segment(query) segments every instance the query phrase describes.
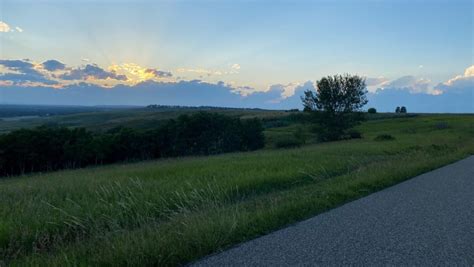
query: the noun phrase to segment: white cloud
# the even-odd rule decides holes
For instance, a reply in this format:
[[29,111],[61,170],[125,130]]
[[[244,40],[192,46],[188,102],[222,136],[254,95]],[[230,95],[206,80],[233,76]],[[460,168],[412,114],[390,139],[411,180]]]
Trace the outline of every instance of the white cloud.
[[443,83],[438,84],[438,85],[434,87],[442,92],[443,92],[463,90],[470,90],[474,95],[474,65],[469,66],[471,67],[466,68],[463,75],[458,75],[454,77]]
[[302,85],[302,83],[297,82],[293,82],[285,85],[281,85],[283,91],[281,95],[283,99],[293,96],[295,94],[296,88]]
[[474,77],[474,65],[473,65],[465,69],[464,75],[459,75],[451,79],[444,83],[446,85],[451,85],[459,81],[468,80],[472,77]]
[[236,63],[237,64],[234,64],[230,67],[235,70],[240,70],[241,66],[240,65]]
[[366,82],[367,88],[369,92],[374,92],[379,88],[384,87],[388,82],[389,84],[389,79],[386,78],[382,76],[380,76],[376,78],[372,78],[368,77],[366,78]]
[[0,32],[9,32],[13,31],[8,24],[2,21],[0,21]]
[[23,32],[23,29],[17,26],[13,28],[14,27],[11,27],[6,23],[2,21],[0,21],[0,32],[15,32],[15,31],[20,33]]
[[420,68],[420,69],[425,67],[423,65],[419,65],[418,68]]

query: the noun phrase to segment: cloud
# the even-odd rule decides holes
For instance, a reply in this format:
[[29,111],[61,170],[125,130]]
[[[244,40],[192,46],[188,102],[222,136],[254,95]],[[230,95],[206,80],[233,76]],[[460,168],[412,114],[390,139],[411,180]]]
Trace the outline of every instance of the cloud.
[[370,87],[368,86],[369,92],[373,93],[382,90],[392,89],[401,90],[407,91],[413,94],[423,93],[428,94],[437,95],[443,93],[439,90],[433,88],[431,84],[431,80],[423,78],[418,78],[411,75],[406,75],[408,76],[403,76],[399,78],[392,81],[385,81],[378,85]]
[[0,75],[0,81],[6,81],[10,82],[15,85],[29,85],[37,83],[48,85],[53,85],[58,84],[58,82],[47,78],[43,75],[39,73],[5,73]]
[[455,91],[464,90],[474,90],[474,65],[472,65],[465,70],[463,75],[459,75],[443,83],[438,84],[435,88],[443,92]]
[[386,87],[369,94],[369,106],[373,106],[382,111],[393,111],[395,107],[403,105],[408,107],[411,112],[445,112],[468,113],[474,113],[474,65],[467,68],[463,75],[459,75],[435,86],[431,87],[429,80],[423,79],[418,79],[412,76],[406,76],[392,82]]
[[53,71],[66,69],[65,68],[65,64],[62,63],[56,60],[48,60],[42,63],[43,68],[49,71]]
[[231,67],[231,69],[238,70],[240,70],[241,66],[240,65],[236,63],[237,64],[233,64]]
[[[301,97],[305,90],[315,90],[314,81],[270,85],[265,92],[248,86],[240,86],[233,82],[220,81],[215,83],[198,80],[183,80],[174,77],[173,73],[153,68],[144,67],[131,63],[112,65],[105,70],[94,64],[89,64],[76,68],[69,68],[59,61],[51,59],[39,64],[29,60],[0,60],[0,70],[7,70],[0,74],[0,101],[5,103],[28,104],[115,105],[146,105],[151,104],[201,106],[219,106],[249,108],[283,109],[302,108]],[[470,66],[463,73],[433,87],[430,80],[408,75],[390,81],[386,77],[366,78],[367,87],[379,88],[373,91],[369,90],[369,103],[367,107],[374,107],[381,111],[393,111],[396,106],[404,105],[412,112],[473,112],[474,94],[474,66]],[[229,65],[230,70],[238,67]]]
[[0,21],[0,32],[16,32],[14,31],[21,33],[23,32],[23,29],[17,26],[13,28],[14,27],[12,27],[6,23],[2,21]]
[[0,32],[8,32],[12,31],[12,30],[8,24],[2,21],[0,21]]
[[172,77],[172,73],[170,72],[162,71],[155,69],[150,69],[150,68],[145,70],[146,73],[150,73],[154,75],[155,77],[159,78]]
[[84,67],[73,69],[68,72],[58,76],[60,78],[66,80],[81,80],[96,79],[100,80],[111,79],[123,81],[127,81],[127,76],[118,74],[114,71],[106,71],[94,64],[88,64]]
[[163,79],[170,80],[173,76],[172,72],[164,71],[153,68],[144,67],[134,63],[124,63],[122,64],[115,64],[108,67],[109,71],[124,75],[128,78],[127,83],[130,84],[136,84],[145,81],[150,80]]
[[384,112],[393,112],[397,106],[406,106],[409,112],[446,113],[474,113],[474,102],[472,90],[471,91],[465,90],[454,92],[448,92],[438,95],[429,94],[423,93],[413,94],[408,91],[394,88],[390,88],[381,90],[376,93],[369,93],[368,98],[369,102],[367,107],[374,107],[378,110]]
[[0,60],[0,65],[13,72],[8,72],[0,74],[0,81],[6,81],[16,85],[26,85],[29,83],[42,83],[48,85],[58,84],[57,82],[50,79],[45,76],[45,75],[34,68],[34,64],[24,60]]
[[34,65],[31,63],[27,61],[23,60],[0,60],[0,65],[1,65],[12,70],[19,71],[23,72],[28,70],[33,69]]

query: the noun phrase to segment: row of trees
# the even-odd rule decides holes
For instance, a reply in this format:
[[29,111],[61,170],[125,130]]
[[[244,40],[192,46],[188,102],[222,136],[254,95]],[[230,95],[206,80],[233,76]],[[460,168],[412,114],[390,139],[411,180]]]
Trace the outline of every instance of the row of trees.
[[240,120],[240,119],[218,114],[204,112],[191,115],[183,115],[175,120],[170,120],[153,130],[141,131],[136,129],[120,127],[108,131],[104,133],[93,133],[82,128],[74,128],[76,129],[43,127],[17,130],[0,136],[0,176],[14,175],[32,172],[56,170],[66,168],[74,168],[125,161],[132,161],[166,157],[171,157],[193,155],[207,155],[227,152],[255,150],[264,147],[264,140],[262,122],[258,119]]

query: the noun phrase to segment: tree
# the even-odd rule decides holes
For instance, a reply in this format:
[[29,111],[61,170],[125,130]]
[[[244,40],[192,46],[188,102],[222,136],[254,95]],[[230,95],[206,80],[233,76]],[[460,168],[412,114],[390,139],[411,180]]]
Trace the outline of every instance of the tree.
[[360,112],[361,108],[368,102],[366,96],[367,91],[366,88],[365,79],[356,75],[337,75],[324,77],[317,82],[317,88],[315,92],[309,90],[305,91],[304,96],[302,100],[305,111],[311,111],[320,127],[317,127],[320,139],[324,141],[337,140],[345,137],[347,130],[358,124],[364,118]]
[[400,109],[400,113],[407,113],[407,110],[405,106],[402,106]]
[[374,108],[369,108],[368,111],[368,113],[373,114],[377,113],[377,110]]
[[400,113],[400,108],[401,107],[397,106],[395,112],[396,113]]

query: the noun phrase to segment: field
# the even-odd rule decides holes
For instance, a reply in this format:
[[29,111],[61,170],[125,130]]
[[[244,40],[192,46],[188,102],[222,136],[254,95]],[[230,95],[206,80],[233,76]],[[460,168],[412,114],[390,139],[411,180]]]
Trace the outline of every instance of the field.
[[[236,153],[207,157],[193,157],[114,165],[0,179],[0,255],[4,264],[61,266],[76,265],[134,265],[176,265],[185,264],[238,243],[264,234],[338,206],[427,171],[474,154],[474,115],[425,115],[424,116],[370,120],[358,126],[364,138],[344,141],[317,144],[310,141],[302,147],[287,149],[266,149],[254,152]],[[265,132],[267,139],[273,140],[290,135],[297,129],[307,130],[307,125],[284,124],[269,128]],[[391,135],[394,140],[384,140],[378,135]]]
[[165,120],[175,118],[183,114],[188,114],[201,111],[217,112],[231,116],[246,117],[254,117],[267,118],[284,116],[289,114],[283,111],[275,111],[256,109],[209,108],[177,107],[146,108],[144,107],[122,107],[118,106],[104,107],[70,107],[42,106],[0,105],[0,134],[22,128],[30,128],[43,125],[73,127],[83,127],[92,131],[105,131],[115,127],[122,126],[144,129],[147,129],[155,127]]

